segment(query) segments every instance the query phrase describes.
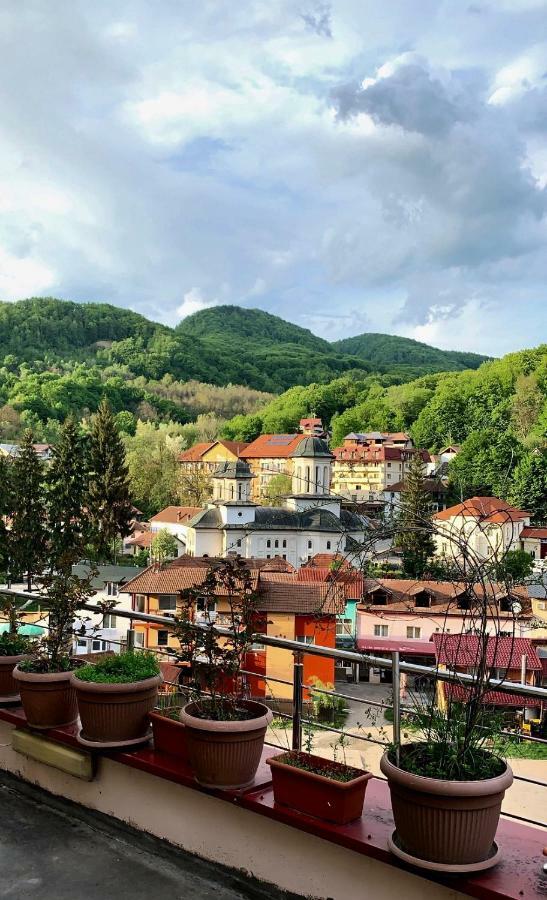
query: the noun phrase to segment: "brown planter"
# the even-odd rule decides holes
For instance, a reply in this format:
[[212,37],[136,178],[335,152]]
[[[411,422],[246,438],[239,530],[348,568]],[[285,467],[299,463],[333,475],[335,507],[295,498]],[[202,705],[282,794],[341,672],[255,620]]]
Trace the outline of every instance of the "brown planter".
[[0,702],[10,702],[19,699],[20,692],[18,683],[13,679],[13,671],[15,667],[19,662],[28,657],[28,653],[10,656],[0,656]]
[[[266,760],[271,769],[275,802],[289,807],[307,815],[343,825],[361,817],[363,808],[367,783],[373,774],[301,751],[290,751]],[[342,770],[351,769],[355,776],[351,781],[342,782],[329,777],[326,773],[337,769]],[[315,768],[324,769],[324,775],[302,769],[288,764],[286,759],[297,757]]]
[[197,704],[193,702],[186,705],[181,711],[181,721],[186,727],[186,739],[189,762],[197,781],[204,786],[216,788],[242,788],[252,783],[261,758],[266,728],[273,718],[273,712],[263,704],[256,701],[246,700],[239,703],[254,714],[253,719],[226,721],[217,721],[199,718],[194,714],[197,709]]
[[78,740],[85,746],[91,746],[99,748],[120,747],[141,743],[148,738],[150,729],[149,714],[155,705],[159,685],[163,679],[159,675],[136,682],[126,683],[94,683],[80,680],[75,673],[71,679],[76,692],[82,728]]
[[28,725],[34,728],[43,730],[70,725],[77,721],[78,713],[76,695],[71,683],[72,672],[40,673],[27,672],[21,671],[17,665],[13,671],[13,677],[18,685],[22,703]]
[[443,780],[411,774],[399,768],[390,761],[386,751],[381,760],[380,767],[388,781],[397,836],[397,846],[405,855],[439,865],[439,871],[465,871],[464,867],[469,866],[471,870],[491,857],[505,790],[512,784],[513,774],[509,765],[501,775],[488,779],[467,782]]
[[[158,752],[169,754],[188,764],[188,756],[186,742],[186,729],[182,722],[167,717],[154,710],[150,715],[150,720],[152,724],[154,747]],[[176,707],[170,709],[176,709],[179,714],[181,709]]]

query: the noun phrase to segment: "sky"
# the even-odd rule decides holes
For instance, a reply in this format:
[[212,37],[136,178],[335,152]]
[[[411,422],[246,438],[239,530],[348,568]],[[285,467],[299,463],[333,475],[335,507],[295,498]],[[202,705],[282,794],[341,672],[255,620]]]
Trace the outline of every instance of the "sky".
[[400,334],[440,346],[500,355],[547,339],[547,0],[190,0],[3,0],[0,9],[0,298],[12,301],[35,295],[114,303],[170,325],[201,309],[225,303],[265,309],[331,340],[368,331]]

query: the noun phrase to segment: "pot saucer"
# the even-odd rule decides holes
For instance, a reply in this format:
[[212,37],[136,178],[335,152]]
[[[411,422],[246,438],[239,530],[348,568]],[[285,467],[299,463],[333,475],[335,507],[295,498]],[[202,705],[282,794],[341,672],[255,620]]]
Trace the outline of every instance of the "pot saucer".
[[480,861],[475,863],[461,864],[446,864],[434,862],[418,857],[412,855],[404,850],[400,847],[396,829],[388,839],[388,846],[391,852],[401,860],[410,865],[423,869],[440,873],[448,874],[463,875],[470,874],[487,870],[496,865],[501,859],[501,850],[497,843],[494,841],[491,847],[490,852],[486,860]]
[[77,738],[78,742],[83,746],[90,749],[102,750],[115,749],[122,749],[134,747],[148,743],[152,737],[152,730],[150,727],[145,735],[130,740],[116,741],[93,741],[86,738],[81,730],[78,731]]

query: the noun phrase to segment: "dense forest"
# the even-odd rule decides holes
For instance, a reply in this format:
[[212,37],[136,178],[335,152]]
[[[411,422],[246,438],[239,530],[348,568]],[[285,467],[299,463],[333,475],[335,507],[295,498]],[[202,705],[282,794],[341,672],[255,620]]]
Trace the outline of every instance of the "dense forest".
[[417,343],[416,357],[407,351],[404,339],[379,335],[382,352],[370,351],[374,362],[334,351],[332,345],[309,332],[268,313],[234,307],[218,307],[191,315],[174,329],[150,321],[137,313],[105,304],[80,304],[48,298],[35,298],[15,303],[0,303],[0,441],[16,440],[25,426],[31,425],[37,438],[52,441],[69,412],[84,419],[97,409],[101,398],[106,397],[128,433],[134,431],[137,420],[177,423],[186,427],[185,441],[210,439],[231,416],[256,412],[275,394],[299,383],[329,383],[334,376],[350,373],[350,379],[385,373],[386,383],[399,383],[410,379],[446,359],[446,366],[461,368],[463,361],[441,351]]
[[388,376],[355,378],[345,375],[326,384],[295,387],[275,398],[260,411],[250,415],[234,417],[224,428],[225,437],[249,440],[261,432],[294,431],[301,416],[313,411],[332,429],[332,446],[338,446],[346,433],[358,430],[409,430],[416,444],[434,451],[449,443],[460,444],[462,449],[449,470],[454,500],[476,494],[497,495],[530,510],[537,521],[547,521],[547,344],[534,349],[511,354],[499,360],[487,362],[474,371],[427,375],[403,384],[391,384]]

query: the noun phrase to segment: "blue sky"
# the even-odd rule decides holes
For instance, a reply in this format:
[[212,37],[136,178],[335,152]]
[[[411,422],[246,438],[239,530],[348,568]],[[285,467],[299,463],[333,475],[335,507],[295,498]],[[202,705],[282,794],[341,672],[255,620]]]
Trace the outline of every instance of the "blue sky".
[[547,2],[540,0],[243,0],[81,2],[77,0],[3,0],[0,23],[0,297],[12,300],[34,295],[112,302],[172,325],[193,311],[226,302],[263,308],[332,339],[367,331],[398,333],[445,347],[499,354],[540,343],[547,333]]

